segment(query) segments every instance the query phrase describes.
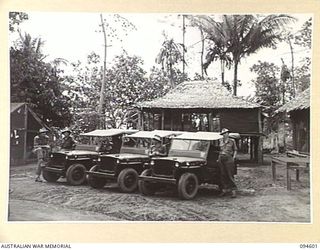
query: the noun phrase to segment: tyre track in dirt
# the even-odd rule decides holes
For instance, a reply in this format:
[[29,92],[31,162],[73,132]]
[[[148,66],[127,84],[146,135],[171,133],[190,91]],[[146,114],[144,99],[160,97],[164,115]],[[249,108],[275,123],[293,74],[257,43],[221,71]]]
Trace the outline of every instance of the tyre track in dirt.
[[[261,169],[252,168],[240,169],[236,181],[240,189],[256,189],[255,195],[248,196],[240,194],[235,200],[228,197],[218,197],[216,187],[209,185],[199,188],[199,193],[195,199],[190,201],[182,201],[178,197],[175,189],[157,193],[153,196],[143,196],[137,192],[130,194],[120,192],[115,183],[109,183],[102,189],[94,189],[88,186],[69,186],[63,178],[56,183],[36,183],[30,171],[21,170],[12,172],[10,180],[10,190],[9,199],[13,201],[13,205],[24,208],[23,202],[34,202],[36,206],[43,204],[56,208],[51,216],[54,221],[54,213],[59,212],[59,208],[73,213],[71,220],[75,220],[92,216],[92,220],[104,220],[131,221],[279,221],[310,222],[309,192],[307,179],[303,176],[300,183],[293,182],[293,189],[290,193],[286,190],[284,172],[280,169],[275,185],[271,180],[269,167],[261,167]],[[67,214],[62,217],[61,213],[57,218],[68,218]],[[75,210],[78,211],[74,216]],[[27,216],[33,213],[29,212]]]

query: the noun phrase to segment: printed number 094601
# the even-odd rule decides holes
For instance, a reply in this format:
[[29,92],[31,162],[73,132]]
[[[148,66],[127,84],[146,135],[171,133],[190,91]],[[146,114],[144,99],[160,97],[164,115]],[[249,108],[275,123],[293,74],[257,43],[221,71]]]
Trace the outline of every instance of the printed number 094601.
[[317,244],[300,244],[300,248],[305,249],[313,249],[317,248]]

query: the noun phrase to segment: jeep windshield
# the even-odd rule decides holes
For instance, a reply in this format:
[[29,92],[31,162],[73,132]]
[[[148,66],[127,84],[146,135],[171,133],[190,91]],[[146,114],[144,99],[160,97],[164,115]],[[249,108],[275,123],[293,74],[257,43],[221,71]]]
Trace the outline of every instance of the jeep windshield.
[[206,159],[209,146],[210,146],[210,141],[199,140],[181,139],[173,139],[172,142],[168,156],[177,156],[190,157]]
[[151,143],[151,139],[149,138],[140,138],[130,137],[126,137],[122,139],[124,140],[123,141],[120,153],[130,153],[147,155],[149,154],[149,150]]

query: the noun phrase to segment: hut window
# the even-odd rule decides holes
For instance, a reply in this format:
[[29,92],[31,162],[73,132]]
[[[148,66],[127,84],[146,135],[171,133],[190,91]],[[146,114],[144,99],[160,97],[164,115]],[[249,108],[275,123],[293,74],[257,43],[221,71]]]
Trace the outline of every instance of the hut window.
[[191,116],[192,121],[192,125],[193,131],[207,131],[209,130],[208,121],[208,114],[195,113]]

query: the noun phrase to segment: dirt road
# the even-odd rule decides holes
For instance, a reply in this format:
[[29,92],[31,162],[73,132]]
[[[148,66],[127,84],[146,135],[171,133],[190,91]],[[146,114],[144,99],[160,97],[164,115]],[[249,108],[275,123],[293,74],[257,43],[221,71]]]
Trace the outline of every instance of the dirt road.
[[310,222],[310,208],[309,177],[307,173],[303,173],[300,182],[292,181],[292,191],[287,191],[285,185],[285,175],[284,168],[280,167],[277,173],[278,180],[275,184],[272,182],[270,166],[266,165],[253,167],[241,167],[238,171],[236,181],[240,190],[238,197],[234,199],[227,197],[218,197],[215,186],[202,186],[198,195],[194,200],[188,201],[179,200],[174,190],[163,193],[158,193],[154,196],[150,197],[143,196],[137,192],[132,194],[121,193],[115,184],[110,184],[100,191],[87,186],[68,186],[63,178],[56,183],[39,183],[34,181],[35,164],[17,167],[11,167],[10,180],[9,211],[8,221],[142,221],[206,221],[261,222]]

